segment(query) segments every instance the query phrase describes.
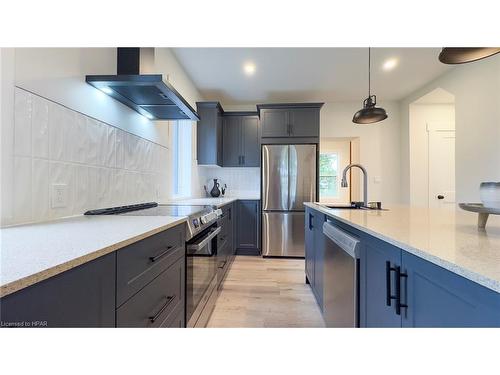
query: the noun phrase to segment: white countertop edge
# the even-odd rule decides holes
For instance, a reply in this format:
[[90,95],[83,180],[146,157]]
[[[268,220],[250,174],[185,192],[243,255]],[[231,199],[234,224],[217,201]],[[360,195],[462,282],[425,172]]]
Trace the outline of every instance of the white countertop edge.
[[334,217],[337,220],[390,244],[406,251],[418,257],[428,261],[443,268],[494,291],[500,294],[500,282],[489,278],[468,269],[466,269],[448,261],[430,254],[424,250],[419,249],[385,236],[372,230],[359,225],[336,215],[328,209],[325,208],[315,203],[306,202],[304,205],[317,210],[328,216]]
[[120,249],[134,243],[185,222],[188,218],[184,216],[177,218],[173,221],[153,229],[103,248],[96,250],[81,256],[40,271],[9,282],[0,286],[0,298],[1,298],[42,281],[79,266]]

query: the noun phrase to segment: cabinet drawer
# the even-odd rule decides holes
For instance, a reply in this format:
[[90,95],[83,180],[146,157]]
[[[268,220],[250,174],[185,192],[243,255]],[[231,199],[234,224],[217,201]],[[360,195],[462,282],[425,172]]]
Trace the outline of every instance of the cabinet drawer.
[[147,284],[166,269],[178,259],[184,256],[185,226],[183,224],[159,233],[126,247],[117,252],[117,289],[116,306],[120,306],[128,299],[140,290]]
[[180,258],[172,265],[152,281],[122,306],[117,311],[116,315],[117,327],[159,327],[172,312],[179,306],[184,310],[185,262],[184,258]]
[[178,305],[176,309],[163,321],[160,327],[163,328],[185,328],[185,316],[183,306],[179,305]]

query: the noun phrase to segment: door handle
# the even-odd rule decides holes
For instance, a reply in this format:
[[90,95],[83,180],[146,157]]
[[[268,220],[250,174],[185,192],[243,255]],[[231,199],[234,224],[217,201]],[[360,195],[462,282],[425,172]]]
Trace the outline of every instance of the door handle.
[[441,200],[445,198],[444,195],[440,195],[442,194],[438,195],[437,194],[437,199]]
[[[407,287],[408,274],[404,272],[400,272],[399,278],[400,288],[399,307],[401,311],[401,308],[408,309],[406,289]],[[404,279],[405,281],[405,303],[401,303],[401,280]]]
[[391,275],[392,271],[397,272],[397,268],[395,267],[391,267],[390,261],[386,261],[386,304],[387,306],[391,306],[392,302],[392,300],[397,299],[397,293],[396,295],[392,295],[391,288]]
[[401,267],[397,265],[396,270],[396,313],[397,315],[401,315],[401,308],[408,308],[408,307],[407,303],[401,303],[401,280],[403,279],[407,280],[408,276],[408,274],[403,272],[401,272]]
[[313,228],[313,224],[312,222],[313,218],[313,214],[309,213],[309,222],[308,227],[309,225],[309,230],[312,230]]

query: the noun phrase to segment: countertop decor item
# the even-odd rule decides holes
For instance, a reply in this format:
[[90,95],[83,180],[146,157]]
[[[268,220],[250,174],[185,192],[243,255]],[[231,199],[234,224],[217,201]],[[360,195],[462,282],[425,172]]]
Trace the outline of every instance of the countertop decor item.
[[481,203],[459,203],[459,207],[466,211],[478,213],[478,229],[484,229],[486,225],[488,218],[490,214],[500,215],[500,208],[496,208],[486,207]]
[[353,122],[359,124],[369,124],[378,122],[386,119],[388,116],[384,108],[376,107],[376,95],[371,95],[371,47],[368,50],[368,96],[363,102],[363,108],[356,112],[353,117]]
[[212,189],[211,188],[210,195],[213,197],[219,197],[221,194],[221,192],[219,188],[220,184],[218,183],[218,179],[213,178],[214,185]]
[[500,182],[482,182],[480,185],[480,197],[482,202],[485,207],[500,209]]

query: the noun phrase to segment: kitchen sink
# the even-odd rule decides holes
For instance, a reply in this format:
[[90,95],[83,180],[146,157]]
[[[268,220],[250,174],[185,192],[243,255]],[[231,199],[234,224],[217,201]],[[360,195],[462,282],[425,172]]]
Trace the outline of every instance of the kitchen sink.
[[339,204],[320,204],[324,207],[330,209],[351,209],[372,210],[388,210],[386,209],[381,208],[381,204],[377,207],[368,207],[363,205],[363,202],[351,202],[353,203]]

